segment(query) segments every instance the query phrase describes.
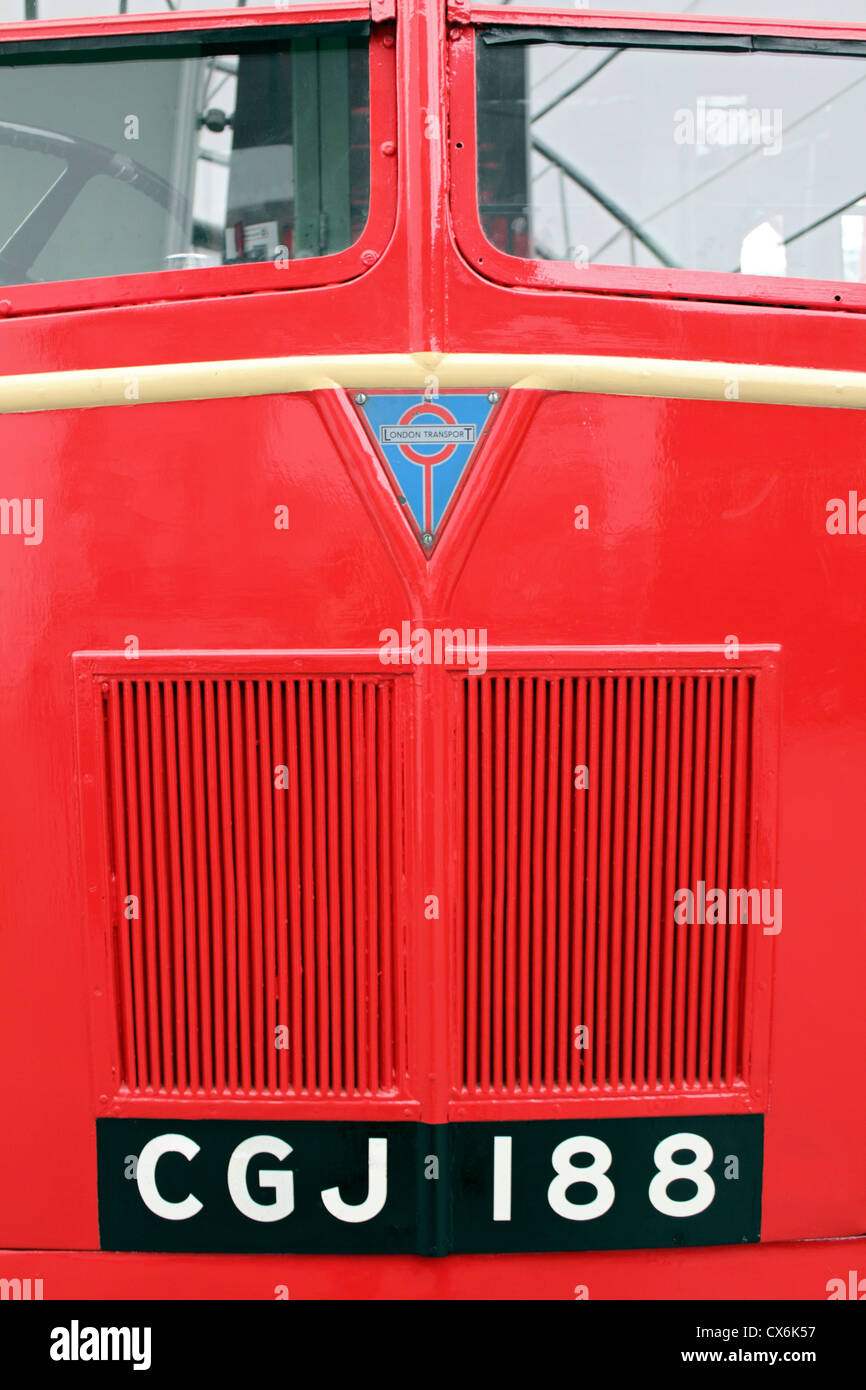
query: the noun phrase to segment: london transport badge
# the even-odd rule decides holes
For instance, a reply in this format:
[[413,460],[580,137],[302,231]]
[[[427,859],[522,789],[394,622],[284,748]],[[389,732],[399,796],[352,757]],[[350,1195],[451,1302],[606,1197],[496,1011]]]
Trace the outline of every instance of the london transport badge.
[[499,397],[497,392],[459,392],[436,394],[381,392],[354,392],[353,400],[383,462],[398,501],[423,548],[430,553],[486,432]]

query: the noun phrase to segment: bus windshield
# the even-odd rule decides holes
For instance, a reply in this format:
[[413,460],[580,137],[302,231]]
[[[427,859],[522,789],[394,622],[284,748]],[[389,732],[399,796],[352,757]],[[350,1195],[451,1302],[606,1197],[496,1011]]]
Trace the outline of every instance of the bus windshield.
[[743,51],[722,51],[703,35],[700,50],[688,51],[681,37],[664,47],[658,35],[624,34],[622,44],[603,46],[586,42],[527,42],[514,30],[479,34],[477,46],[478,190],[482,226],[490,242],[510,254],[582,265],[637,266],[860,282],[866,281],[866,176],[859,166],[856,136],[866,117],[866,63],[860,44],[842,52],[754,51],[750,36],[725,40]]
[[147,57],[117,49],[74,61],[32,61],[0,67],[0,283],[15,284],[320,256],[344,250],[359,238],[367,219],[369,200],[369,74],[367,38],[310,29],[300,37],[245,45],[183,42]]

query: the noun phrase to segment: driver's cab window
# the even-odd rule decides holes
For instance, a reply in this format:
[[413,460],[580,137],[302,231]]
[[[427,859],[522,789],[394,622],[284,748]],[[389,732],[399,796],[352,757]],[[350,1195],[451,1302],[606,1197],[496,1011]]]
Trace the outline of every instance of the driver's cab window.
[[82,59],[0,65],[0,281],[5,284],[68,280],[151,271],[315,257],[342,251],[358,239],[366,222],[369,202],[369,86],[367,38],[310,29],[298,37],[225,51],[188,41],[161,57],[124,56],[120,49]]

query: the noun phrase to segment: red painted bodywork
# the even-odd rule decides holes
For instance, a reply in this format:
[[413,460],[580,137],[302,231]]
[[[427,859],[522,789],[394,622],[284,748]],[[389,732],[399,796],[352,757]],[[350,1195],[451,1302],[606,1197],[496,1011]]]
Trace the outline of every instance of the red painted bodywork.
[[[591,1297],[825,1297],[826,1281],[864,1262],[866,1224],[863,1069],[866,943],[859,912],[866,750],[863,710],[866,537],[826,534],[826,502],[863,485],[863,422],[858,412],[528,392],[504,396],[490,437],[429,560],[409,532],[351,402],[339,391],[3,417],[3,495],[45,498],[45,541],[36,548],[2,537],[0,640],[0,1043],[4,1140],[0,1160],[0,1275],[45,1277],[45,1296],[272,1297],[275,1284],[289,1284],[291,1297],[573,1297],[573,1285],[589,1284]],[[77,765],[73,653],[89,653],[74,667],[86,688],[135,634],[155,671],[171,652],[214,652],[208,667],[238,674],[307,651],[306,669],[358,669],[374,661],[380,631],[404,620],[486,628],[503,666],[521,666],[521,648],[602,648],[581,660],[607,670],[629,664],[623,646],[717,649],[734,633],[745,646],[777,648],[778,743],[760,780],[764,860],[785,894],[784,930],[761,959],[760,1060],[751,1091],[719,1104],[766,1113],[762,1247],[743,1249],[423,1259],[121,1256],[97,1253],[94,1117],[115,1114],[424,1118],[494,1118],[504,1102],[454,1098],[449,1081],[453,1025],[445,993],[459,885],[448,839],[450,782],[443,714],[445,672],[411,674],[415,795],[407,822],[410,903],[436,891],[443,905],[436,931],[420,909],[407,912],[409,1081],[405,1093],[374,1101],[119,1099],[109,1085],[102,861],[86,831],[94,816],[88,715]],[[278,355],[413,351],[587,353],[863,369],[865,289],[691,274],[688,291],[665,272],[582,271],[509,259],[482,241],[475,204],[471,19],[502,23],[506,12],[456,10],[450,25],[436,0],[417,0],[372,27],[372,214],[362,241],[339,256],[277,268],[252,266],[2,290],[0,374]],[[283,8],[7,27],[0,38],[281,22]],[[505,1102],[511,1116],[689,1112],[689,1099],[613,1095],[595,1100]],[[574,507],[589,505],[593,527],[575,531]],[[273,529],[276,505],[290,506],[291,530]],[[573,653],[530,658],[568,670]],[[345,5],[333,17],[363,17],[367,6]],[[440,114],[442,139],[428,138],[430,113]],[[815,32],[815,25],[764,26],[779,32]],[[665,663],[663,654],[644,653],[641,670]],[[714,25],[680,16],[663,27]],[[532,10],[525,23],[563,22]],[[568,24],[595,22],[571,10]]]

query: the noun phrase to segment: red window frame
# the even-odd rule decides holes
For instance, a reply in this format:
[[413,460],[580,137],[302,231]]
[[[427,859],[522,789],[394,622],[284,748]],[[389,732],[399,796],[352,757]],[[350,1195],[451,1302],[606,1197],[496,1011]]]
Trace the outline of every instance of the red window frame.
[[775,21],[639,15],[605,11],[516,11],[449,0],[450,38],[449,48],[450,82],[449,152],[453,174],[450,192],[451,216],[456,243],[467,262],[478,274],[498,284],[531,289],[554,289],[649,298],[707,300],[866,313],[866,283],[783,277],[763,277],[726,272],[659,268],[575,265],[567,261],[539,261],[503,253],[488,240],[482,228],[478,204],[475,87],[475,55],[478,30],[489,27],[648,30],[689,33],[744,35],[750,34],[807,39],[866,41],[866,27],[806,21],[786,24]]
[[379,0],[372,4],[352,1],[325,9],[309,6],[243,8],[231,11],[188,11],[148,16],[139,15],[93,19],[16,23],[0,26],[0,54],[8,44],[42,44],[67,39],[194,32],[284,28],[289,31],[306,22],[317,26],[350,21],[370,21],[370,207],[367,223],[358,241],[339,253],[284,262],[279,268],[273,262],[149,272],[27,285],[0,286],[0,296],[6,316],[148,303],[155,301],[196,299],[335,284],[359,277],[378,262],[394,230],[397,206],[396,84],[393,9]]

